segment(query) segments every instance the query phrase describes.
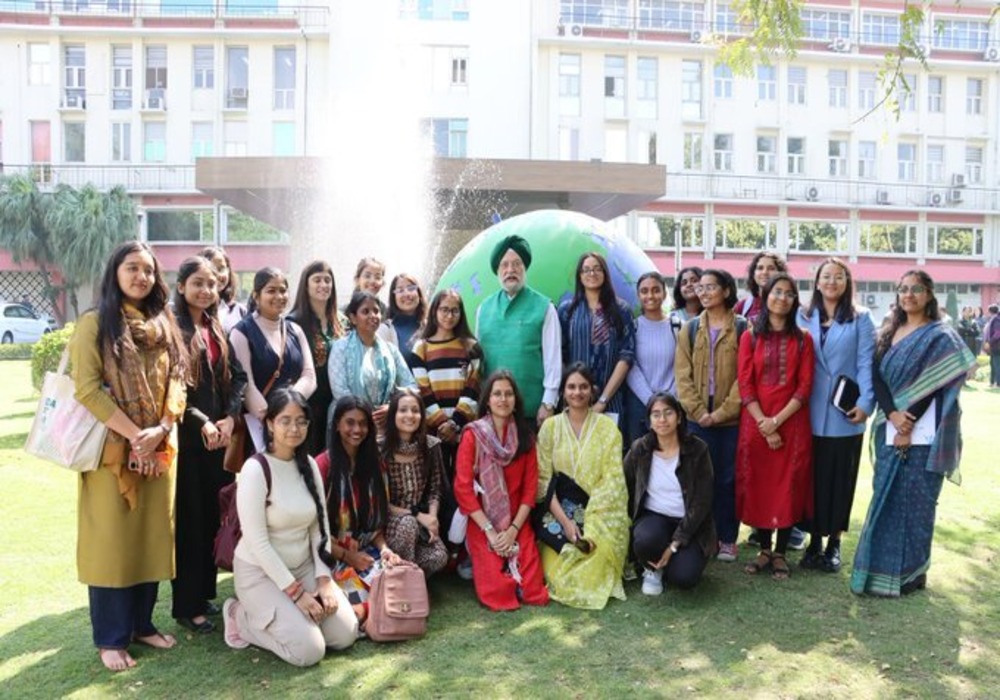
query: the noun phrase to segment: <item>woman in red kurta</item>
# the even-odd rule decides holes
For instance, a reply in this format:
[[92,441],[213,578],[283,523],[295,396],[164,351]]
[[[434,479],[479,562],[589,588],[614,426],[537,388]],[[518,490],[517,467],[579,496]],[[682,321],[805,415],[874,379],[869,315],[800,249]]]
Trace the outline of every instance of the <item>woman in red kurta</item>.
[[500,370],[487,378],[479,404],[479,419],[467,425],[462,435],[456,458],[455,497],[461,512],[470,518],[466,541],[472,564],[475,589],[480,602],[493,610],[510,610],[518,608],[521,602],[533,605],[546,605],[549,599],[533,531],[528,520],[535,501],[538,478],[538,470],[533,434],[526,420],[522,399],[510,371]]
[[[738,383],[744,409],[741,415],[737,453],[737,515],[741,521],[758,529],[761,551],[745,570],[753,575],[769,569],[774,579],[785,580],[790,573],[785,556],[792,525],[811,516],[812,472],[811,430],[808,410],[814,367],[814,349],[807,332],[800,330],[794,320],[800,306],[795,281],[785,273],[779,273],[765,285],[762,295],[766,308],[755,321],[753,333],[747,333],[741,338],[738,357]],[[771,541],[773,530],[777,530],[777,540],[772,552]]]

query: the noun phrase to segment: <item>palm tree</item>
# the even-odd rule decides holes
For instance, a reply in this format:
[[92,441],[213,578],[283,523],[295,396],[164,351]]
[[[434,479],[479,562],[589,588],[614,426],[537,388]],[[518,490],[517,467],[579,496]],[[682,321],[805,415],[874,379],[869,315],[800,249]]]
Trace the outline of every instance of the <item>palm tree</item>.
[[78,190],[66,185],[59,185],[52,196],[52,202],[45,215],[45,224],[51,235],[53,251],[63,273],[68,298],[75,315],[79,315],[77,289],[83,285],[97,283],[113,250],[121,242],[134,238],[137,234],[137,220],[134,202],[123,187],[117,186],[105,193],[89,183]]
[[[28,175],[0,176],[0,247],[10,251],[14,263],[32,262],[39,268],[44,280],[44,293],[56,311],[57,315],[61,315],[56,302],[60,289],[51,284],[50,267],[56,263],[50,233],[45,224],[45,217],[50,201],[49,195],[40,192],[35,181]],[[66,319],[60,318],[60,323]]]

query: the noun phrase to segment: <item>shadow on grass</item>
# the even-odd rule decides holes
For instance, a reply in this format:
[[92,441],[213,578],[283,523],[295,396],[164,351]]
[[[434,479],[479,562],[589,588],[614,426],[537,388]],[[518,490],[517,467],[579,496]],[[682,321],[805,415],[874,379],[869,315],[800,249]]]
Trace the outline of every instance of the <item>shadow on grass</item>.
[[23,433],[11,434],[0,436],[0,449],[20,449],[24,447],[28,436],[27,432]]
[[29,418],[33,418],[37,413],[33,410],[32,411],[21,413],[9,414],[4,416],[0,416],[0,420],[9,420]]

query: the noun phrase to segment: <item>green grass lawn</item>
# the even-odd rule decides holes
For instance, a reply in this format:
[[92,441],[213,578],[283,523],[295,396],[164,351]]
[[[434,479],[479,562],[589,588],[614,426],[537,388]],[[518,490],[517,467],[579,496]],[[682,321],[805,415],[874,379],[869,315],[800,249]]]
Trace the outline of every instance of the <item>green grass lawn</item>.
[[[538,697],[676,696],[770,698],[1000,697],[1000,572],[1000,480],[997,463],[1000,394],[975,383],[963,393],[965,449],[963,486],[945,485],[941,499],[928,590],[901,600],[861,600],[848,591],[849,562],[870,495],[871,466],[864,462],[851,532],[845,540],[845,570],[836,576],[797,570],[785,584],[743,574],[741,565],[711,564],[699,589],[650,599],[640,595],[638,581],[627,584],[628,602],[612,601],[603,612],[582,612],[559,606],[493,614],[478,606],[470,584],[451,578],[431,581],[433,613],[425,640],[384,646],[364,641],[308,670],[290,667],[263,650],[228,650],[220,633],[194,638],[169,618],[170,585],[162,585],[155,623],[180,637],[178,648],[165,652],[132,647],[138,668],[114,675],[103,670],[91,642],[86,589],[75,577],[75,475],[27,456],[21,450],[37,400],[32,396],[27,362],[0,362],[0,494],[0,697],[341,697],[351,695]],[[220,600],[233,592],[229,575],[220,582]],[[741,561],[754,554],[743,546]]]

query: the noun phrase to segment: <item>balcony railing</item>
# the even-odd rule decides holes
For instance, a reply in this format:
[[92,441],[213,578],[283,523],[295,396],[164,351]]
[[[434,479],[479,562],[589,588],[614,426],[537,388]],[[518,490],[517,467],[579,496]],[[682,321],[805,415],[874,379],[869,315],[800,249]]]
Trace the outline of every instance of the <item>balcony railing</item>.
[[821,179],[757,175],[740,175],[720,173],[667,172],[666,197],[674,200],[711,201],[744,201],[748,203],[823,205],[849,207],[878,207],[992,213],[1000,212],[1000,190],[979,185],[952,186],[948,183],[932,184],[917,184],[885,183],[873,180]]
[[197,193],[195,186],[195,165],[161,165],[129,164],[101,166],[46,164],[40,163],[25,165],[2,164],[2,175],[24,174],[30,175],[43,191],[64,184],[78,188],[89,183],[101,190],[107,190],[118,185],[125,187],[130,193]]

